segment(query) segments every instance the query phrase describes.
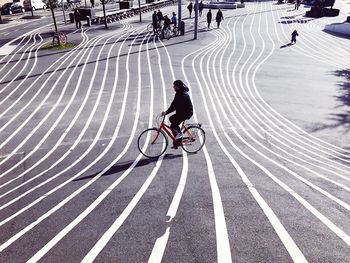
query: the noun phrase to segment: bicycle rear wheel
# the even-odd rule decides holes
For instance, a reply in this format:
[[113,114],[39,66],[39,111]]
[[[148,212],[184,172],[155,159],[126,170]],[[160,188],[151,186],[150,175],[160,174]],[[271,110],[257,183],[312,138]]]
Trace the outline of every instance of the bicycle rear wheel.
[[156,158],[162,155],[165,151],[168,145],[168,141],[166,136],[164,132],[161,130],[160,131],[156,128],[150,128],[145,130],[139,135],[138,140],[138,148],[141,153],[145,156],[149,158]]
[[171,33],[172,34],[169,28],[165,30],[164,35],[164,39],[165,37],[168,41],[171,37]]
[[189,153],[195,153],[202,149],[205,143],[206,137],[205,133],[203,129],[197,126],[187,126],[183,131],[182,145],[181,145],[184,150]]

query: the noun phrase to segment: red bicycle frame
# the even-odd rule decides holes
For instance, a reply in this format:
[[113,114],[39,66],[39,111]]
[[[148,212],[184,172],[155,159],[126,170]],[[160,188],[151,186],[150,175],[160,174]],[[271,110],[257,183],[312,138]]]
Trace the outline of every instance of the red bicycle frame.
[[[159,128],[158,127],[158,131],[157,135],[152,142],[152,145],[157,140],[160,132],[160,130],[162,130],[171,138],[173,142],[176,142],[175,137],[173,135],[171,131],[177,131],[173,129],[168,125],[164,123],[165,117],[166,116],[164,116]],[[183,130],[185,123],[185,121],[182,122],[181,130]],[[177,142],[177,143],[181,145],[181,142]]]

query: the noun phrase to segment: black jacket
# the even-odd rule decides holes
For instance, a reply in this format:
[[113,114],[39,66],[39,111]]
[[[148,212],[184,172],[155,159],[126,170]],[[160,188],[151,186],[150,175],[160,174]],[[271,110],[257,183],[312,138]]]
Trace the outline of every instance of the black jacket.
[[193,107],[188,91],[190,90],[186,87],[183,87],[182,90],[176,92],[175,96],[169,108],[166,110],[166,114],[168,114],[176,110],[176,114],[185,117],[186,119],[190,118],[193,114]]

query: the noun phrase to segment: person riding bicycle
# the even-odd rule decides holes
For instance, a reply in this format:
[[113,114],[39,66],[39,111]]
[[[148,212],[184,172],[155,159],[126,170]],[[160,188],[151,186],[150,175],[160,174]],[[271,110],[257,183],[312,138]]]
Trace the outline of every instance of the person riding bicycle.
[[[175,111],[177,112],[169,118],[171,123],[170,127],[174,130],[173,133],[177,142],[180,142],[182,138],[182,133],[179,125],[184,121],[191,118],[193,114],[193,106],[189,94],[189,88],[180,80],[175,80],[173,84],[174,91],[176,92],[175,96],[170,106],[167,110],[162,112],[161,116],[164,116]],[[174,143],[173,148],[177,149],[177,143]]]
[[164,33],[167,28],[170,28],[171,21],[170,20],[166,14],[164,17],[164,22],[162,30],[162,38],[164,38]]

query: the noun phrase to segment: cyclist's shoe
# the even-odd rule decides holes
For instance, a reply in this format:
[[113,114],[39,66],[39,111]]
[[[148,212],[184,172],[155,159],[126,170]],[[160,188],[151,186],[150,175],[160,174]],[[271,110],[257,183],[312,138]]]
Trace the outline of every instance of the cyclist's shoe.
[[180,132],[178,132],[175,137],[175,140],[178,142],[182,140],[183,134]]
[[174,143],[172,147],[170,148],[174,149],[178,149],[178,147],[177,143]]

